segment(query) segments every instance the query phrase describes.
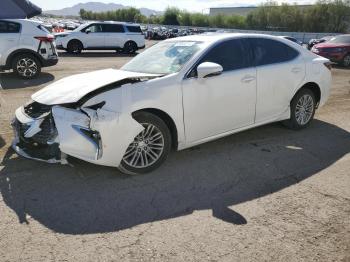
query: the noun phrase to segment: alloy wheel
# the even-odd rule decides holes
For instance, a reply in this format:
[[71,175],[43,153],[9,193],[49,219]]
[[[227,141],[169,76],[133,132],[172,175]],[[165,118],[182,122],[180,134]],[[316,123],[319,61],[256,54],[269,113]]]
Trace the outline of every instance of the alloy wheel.
[[19,60],[18,61],[16,66],[18,74],[24,77],[31,77],[35,75],[37,73],[38,69],[37,63],[32,59],[30,58],[23,58]]
[[343,63],[345,67],[346,67],[350,66],[350,55],[346,55],[344,58]]
[[306,94],[302,96],[301,96],[297,103],[295,111],[295,118],[299,125],[305,125],[309,122],[312,117],[314,109],[314,103],[313,99],[310,94]]
[[135,46],[133,42],[127,42],[124,47],[124,49],[127,53],[131,54],[135,52],[136,50],[135,51]]
[[139,135],[135,137],[134,141],[129,145],[123,158],[123,161],[130,166],[134,168],[145,168],[150,166],[156,162],[161,156],[163,152],[165,144],[164,141],[164,137],[162,133],[155,125],[148,123],[141,123],[144,129]]

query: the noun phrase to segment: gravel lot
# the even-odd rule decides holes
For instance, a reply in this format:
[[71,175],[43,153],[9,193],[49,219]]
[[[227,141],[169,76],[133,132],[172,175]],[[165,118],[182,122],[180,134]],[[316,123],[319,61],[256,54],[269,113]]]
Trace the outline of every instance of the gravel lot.
[[277,123],[237,134],[181,152],[173,152],[166,163],[155,172],[144,176],[128,176],[120,174],[116,169],[96,166],[72,158],[70,165],[51,165],[24,159],[18,156],[9,148],[13,133],[9,125],[15,109],[28,100],[33,92],[53,81],[72,74],[111,67],[118,68],[131,58],[107,52],[87,52],[75,57],[62,53],[58,66],[44,69],[41,78],[29,81],[22,81],[7,73],[0,73],[0,210],[0,261],[192,261],[350,261],[350,70],[338,68],[333,70],[334,80],[330,99],[324,107],[317,111],[316,119],[308,129],[297,132],[286,129]]

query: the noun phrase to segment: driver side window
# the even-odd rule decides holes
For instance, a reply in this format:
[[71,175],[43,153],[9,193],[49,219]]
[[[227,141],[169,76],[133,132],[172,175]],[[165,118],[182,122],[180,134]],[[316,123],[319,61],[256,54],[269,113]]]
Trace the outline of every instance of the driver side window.
[[97,33],[102,32],[102,25],[98,24],[95,24],[91,25],[84,29],[84,32],[89,31],[92,33]]
[[[200,64],[206,62],[210,62],[220,64],[223,68],[223,72],[228,71],[240,69],[250,67],[250,55],[249,51],[247,51],[243,44],[245,43],[243,39],[232,39],[224,42],[220,43],[208,51],[208,53],[198,62],[196,67]],[[197,71],[195,67],[191,72],[188,77],[197,77]]]

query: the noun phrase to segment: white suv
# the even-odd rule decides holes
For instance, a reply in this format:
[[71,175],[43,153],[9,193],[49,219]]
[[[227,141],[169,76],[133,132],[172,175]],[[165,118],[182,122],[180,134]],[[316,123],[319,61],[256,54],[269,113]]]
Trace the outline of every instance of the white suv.
[[73,31],[55,34],[57,48],[65,50],[70,53],[79,53],[83,50],[112,50],[123,51],[126,53],[135,53],[137,50],[145,47],[145,39],[141,29],[140,25],[120,22],[94,22],[92,23],[83,24]]
[[42,26],[40,22],[23,19],[0,19],[0,70],[8,70],[12,69],[16,74],[23,78],[33,78],[39,75],[42,67],[52,66],[58,63],[58,57],[54,42],[54,37]]

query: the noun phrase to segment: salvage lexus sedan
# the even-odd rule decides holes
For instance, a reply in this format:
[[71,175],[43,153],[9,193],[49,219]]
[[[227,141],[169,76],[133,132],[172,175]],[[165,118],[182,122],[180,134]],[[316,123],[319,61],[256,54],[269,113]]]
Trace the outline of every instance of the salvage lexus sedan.
[[167,157],[171,149],[181,150],[244,130],[276,121],[283,121],[291,129],[301,129],[309,125],[317,108],[325,103],[328,97],[331,84],[331,73],[328,59],[320,57],[292,42],[278,37],[252,34],[205,34],[194,36],[187,36],[160,42],[134,58],[119,70],[107,69],[67,77],[52,84],[32,95],[32,101],[16,110],[13,125],[15,132],[13,147],[18,154],[29,158],[51,162],[64,162],[68,155],[96,164],[115,167],[128,174],[139,174],[149,172],[160,166]]

